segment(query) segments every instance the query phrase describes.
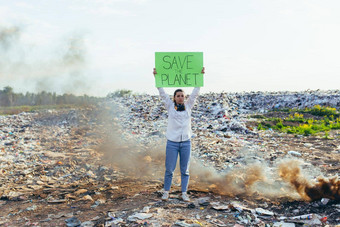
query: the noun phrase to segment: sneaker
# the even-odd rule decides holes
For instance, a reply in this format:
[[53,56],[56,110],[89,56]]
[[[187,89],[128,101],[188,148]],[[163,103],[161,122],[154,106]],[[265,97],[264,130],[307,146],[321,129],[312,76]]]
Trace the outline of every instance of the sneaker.
[[188,196],[186,192],[182,192],[182,198],[184,202],[190,202],[190,198]]
[[162,198],[163,201],[165,201],[169,199],[169,191],[164,191]]

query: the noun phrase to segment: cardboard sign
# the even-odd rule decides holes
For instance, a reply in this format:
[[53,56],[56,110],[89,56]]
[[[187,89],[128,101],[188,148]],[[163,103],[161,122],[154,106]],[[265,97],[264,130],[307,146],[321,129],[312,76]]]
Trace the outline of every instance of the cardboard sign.
[[203,74],[201,73],[203,66],[203,52],[155,52],[155,66],[157,74],[155,75],[156,87],[203,87]]

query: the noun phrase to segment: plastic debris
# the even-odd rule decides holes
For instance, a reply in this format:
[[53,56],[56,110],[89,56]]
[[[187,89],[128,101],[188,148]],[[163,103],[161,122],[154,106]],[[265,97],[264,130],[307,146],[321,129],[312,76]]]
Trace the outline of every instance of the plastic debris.
[[210,197],[203,197],[198,199],[197,198],[197,203],[202,206],[208,206],[210,204],[209,199],[210,201]]
[[[335,224],[339,222],[335,217],[340,208],[331,198],[323,198],[306,204],[299,200],[292,203],[265,202],[244,197],[241,189],[241,197],[235,196],[229,205],[229,198],[218,196],[218,191],[213,186],[207,191],[194,188],[194,184],[190,184],[193,203],[185,204],[178,200],[175,192],[172,200],[165,204],[157,200],[157,191],[162,183],[155,172],[151,174],[144,189],[130,194],[122,180],[140,181],[134,179],[127,178],[123,170],[110,165],[105,166],[101,161],[101,157],[96,150],[104,140],[91,127],[105,130],[105,126],[90,118],[86,111],[55,110],[0,117],[0,207],[3,214],[0,218],[0,225],[11,226],[13,220],[22,220],[18,225],[65,225],[64,218],[67,226],[92,226],[100,223],[106,226],[118,225],[159,226],[164,222],[186,226],[233,226],[265,226],[280,225],[285,226],[302,225]],[[287,158],[286,154],[304,159],[304,167],[315,167],[328,171],[330,175],[339,171],[336,159],[340,147],[336,135],[331,141],[316,137],[308,139],[300,135],[287,137],[272,130],[261,131],[251,124],[248,114],[261,112],[265,113],[269,110],[282,107],[294,108],[332,101],[320,92],[305,94],[289,93],[244,93],[234,94],[226,93],[201,95],[193,111],[193,156],[201,161],[203,166],[211,166],[218,172],[234,170],[246,165],[251,161],[275,165],[275,159]],[[100,107],[114,106],[121,111],[108,126],[118,133],[122,142],[127,144],[132,141],[138,145],[134,149],[124,148],[130,154],[135,155],[148,167],[162,159],[145,151],[159,144],[165,145],[166,114],[157,96],[142,95],[135,97],[111,99]],[[111,206],[113,204],[122,204],[125,200],[137,204],[132,208]],[[55,213],[46,214],[41,203],[54,208]],[[340,97],[339,92],[326,94],[330,97]],[[18,206],[19,202],[23,209],[13,209],[10,204]],[[316,212],[305,217],[299,214]],[[64,212],[59,212],[61,207],[66,208]],[[109,210],[110,216],[102,215]],[[241,187],[244,179],[239,178]],[[280,219],[279,216],[293,216]],[[31,221],[40,219],[38,223]],[[264,207],[253,209],[249,207]],[[143,203],[137,202],[144,199]]]
[[310,225],[318,225],[322,224],[320,220],[322,218],[319,215],[315,214],[307,214],[305,215],[296,216],[292,217],[288,217],[287,220],[291,222],[298,223],[302,223]]
[[229,210],[229,206],[227,205],[220,204],[219,202],[214,202],[212,203],[211,204],[213,209],[218,210]]
[[67,226],[70,227],[76,227],[81,225],[81,222],[75,217],[70,218],[65,220]]
[[136,221],[134,220],[138,219],[142,220],[147,219],[153,216],[153,214],[149,213],[136,213],[136,214],[129,216],[128,219],[130,221]]
[[299,157],[301,156],[301,153],[300,153],[296,151],[288,151],[288,154]]
[[258,213],[260,215],[265,215],[272,216],[275,214],[273,212],[266,210],[262,208],[255,208],[256,213]]
[[174,226],[189,227],[201,227],[201,225],[197,223],[189,224],[186,223],[182,221],[179,221],[175,222]]
[[295,224],[293,223],[279,222],[277,222],[273,224],[273,227],[295,227]]
[[327,198],[322,198],[321,201],[322,204],[325,205],[331,200]]

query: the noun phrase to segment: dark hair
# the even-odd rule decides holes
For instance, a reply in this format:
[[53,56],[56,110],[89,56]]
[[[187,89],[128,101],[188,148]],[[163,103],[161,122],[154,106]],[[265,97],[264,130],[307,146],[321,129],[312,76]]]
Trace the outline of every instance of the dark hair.
[[184,92],[183,89],[177,89],[176,91],[175,89],[173,100],[175,103],[176,105],[175,99],[176,93],[179,92]]

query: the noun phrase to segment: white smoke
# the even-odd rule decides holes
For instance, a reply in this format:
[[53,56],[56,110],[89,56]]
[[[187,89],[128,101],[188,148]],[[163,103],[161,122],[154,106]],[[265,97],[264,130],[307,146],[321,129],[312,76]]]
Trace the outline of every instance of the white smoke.
[[13,87],[15,91],[23,92],[27,91],[34,92],[46,91],[50,92],[67,93],[71,93],[79,95],[86,93],[91,89],[91,83],[86,74],[88,61],[87,60],[87,54],[85,42],[85,38],[81,35],[70,35],[58,44],[51,43],[46,46],[35,43],[26,43],[22,38],[25,31],[18,26],[0,26],[0,74],[1,82],[0,86],[9,86]]

